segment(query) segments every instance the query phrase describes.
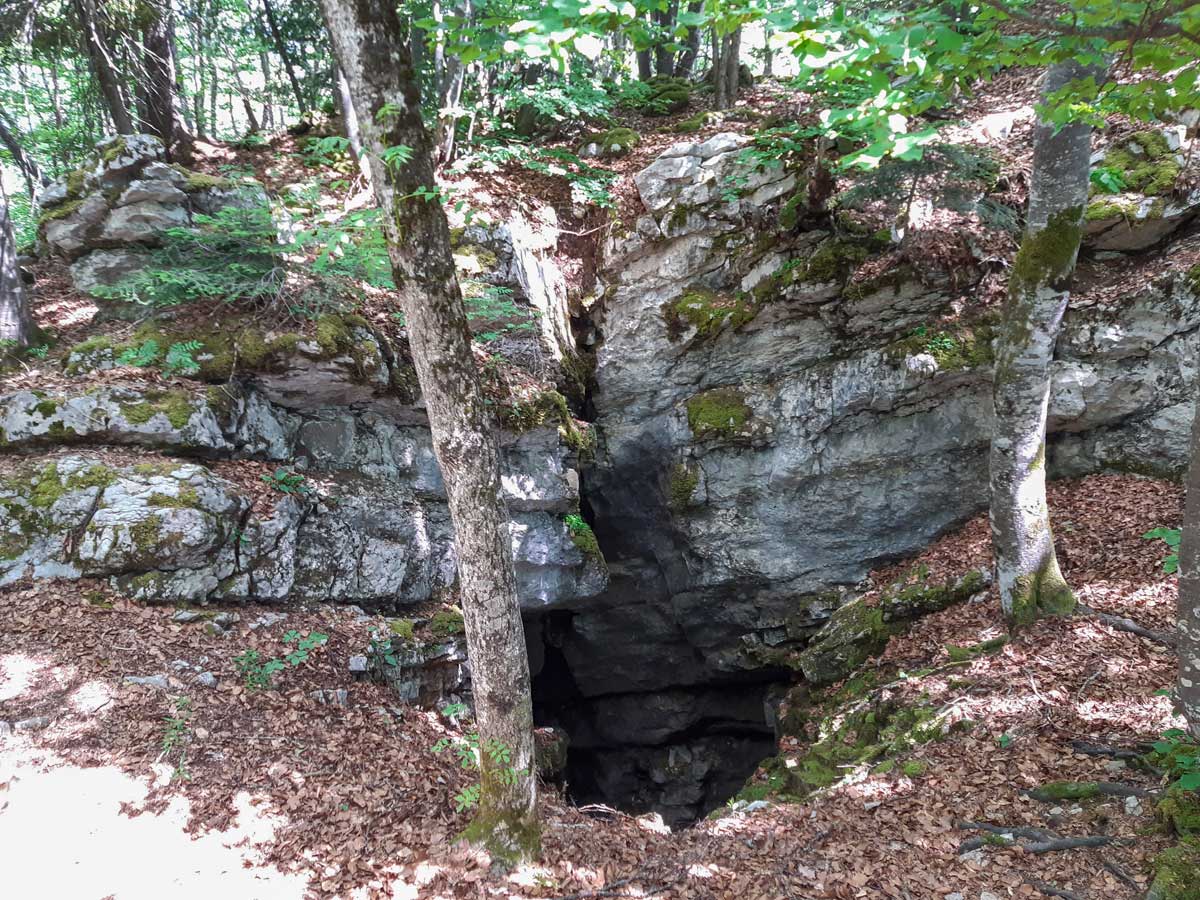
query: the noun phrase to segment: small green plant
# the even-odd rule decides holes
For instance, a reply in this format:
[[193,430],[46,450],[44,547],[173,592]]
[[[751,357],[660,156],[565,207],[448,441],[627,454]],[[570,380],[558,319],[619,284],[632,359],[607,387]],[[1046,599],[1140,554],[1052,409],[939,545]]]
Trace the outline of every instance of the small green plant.
[[245,650],[234,659],[235,666],[244,679],[247,689],[253,690],[269,689],[272,685],[274,676],[288,667],[296,667],[306,661],[313,649],[325,643],[328,639],[327,635],[319,632],[303,633],[296,630],[288,630],[283,637],[283,643],[292,647],[283,657],[266,659],[257,650],[251,649]]
[[167,376],[178,374],[189,375],[197,373],[200,367],[193,354],[202,349],[204,345],[200,340],[191,340],[173,343],[168,350],[164,359],[163,370]]
[[1167,545],[1170,552],[1163,558],[1162,563],[1163,571],[1168,574],[1173,574],[1178,571],[1179,559],[1179,547],[1181,542],[1182,530],[1178,528],[1170,528],[1159,526],[1145,533],[1142,538],[1149,540],[1160,540]]
[[1090,182],[1105,193],[1114,194],[1120,193],[1126,186],[1124,175],[1119,168],[1102,166],[1097,168],[1090,173]]
[[998,746],[1002,749],[1006,749],[1012,745],[1014,741],[1013,736],[1008,733],[1002,733],[997,740]]
[[[449,749],[457,756],[460,766],[465,769],[476,769],[480,767],[481,754],[486,754],[490,762],[499,769],[499,777],[504,784],[515,784],[519,778],[528,776],[529,770],[516,770],[511,766],[512,749],[504,742],[490,738],[482,741],[477,733],[468,733],[460,739],[446,737],[438,740],[432,747],[432,752],[439,753]],[[477,782],[465,787],[454,796],[455,812],[464,812],[479,803],[481,785]],[[466,710],[462,704],[452,704],[441,710],[444,716],[451,718]]]
[[370,633],[367,655],[368,667],[371,672],[381,677],[386,669],[398,666],[398,658],[395,651],[391,634],[372,629]]
[[600,552],[597,538],[589,524],[578,514],[567,514],[563,519],[570,533],[571,539],[578,549],[586,555],[598,556]]
[[1200,790],[1200,746],[1190,739],[1187,733],[1181,729],[1169,729],[1163,733],[1162,738],[1152,745],[1154,762],[1164,768],[1176,779],[1174,783],[1180,789],[1186,791]]
[[153,339],[149,339],[137,346],[126,349],[118,356],[116,361],[118,365],[127,366],[147,367],[157,362],[160,352],[160,347],[157,341]]
[[27,348],[25,352],[31,357],[43,360],[46,358],[49,350],[49,345],[44,344]]
[[348,138],[337,135],[310,138],[305,143],[301,154],[301,158],[304,164],[311,167],[324,166],[333,166],[347,158],[350,145]]
[[282,467],[276,469],[273,473],[261,475],[261,480],[282,493],[297,495],[308,495],[312,489],[307,483],[304,475]]
[[186,744],[190,735],[191,702],[188,697],[181,695],[172,700],[173,712],[165,717],[165,723],[161,746],[162,751],[160,758],[170,759],[172,755],[178,753],[175,763],[172,779],[190,780],[190,774],[187,767]]

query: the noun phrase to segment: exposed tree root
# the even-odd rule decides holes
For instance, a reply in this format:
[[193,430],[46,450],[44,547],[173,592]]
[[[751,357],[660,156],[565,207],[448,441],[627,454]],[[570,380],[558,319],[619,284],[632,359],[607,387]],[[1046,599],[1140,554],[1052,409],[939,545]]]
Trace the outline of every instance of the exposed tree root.
[[1044,802],[1053,802],[1084,799],[1099,795],[1115,797],[1151,797],[1157,792],[1134,785],[1112,782],[1083,782],[1078,784],[1064,783],[1051,784],[1023,792],[1030,798]]
[[1100,611],[1080,604],[1079,610],[1096,618],[1103,623],[1114,629],[1131,633],[1148,639],[1172,648],[1177,646],[1177,637],[1173,633],[1147,628],[1130,619]]
[[1039,854],[1064,850],[1099,847],[1121,842],[1113,838],[1102,835],[1063,837],[1042,829],[1017,826],[999,826],[983,823],[963,821],[958,823],[957,827],[964,830],[979,830],[987,832],[989,836],[968,839],[960,844],[958,851],[959,855],[989,845],[1004,847],[1019,847],[1026,852]]
[[1047,896],[1059,898],[1063,900],[1086,900],[1085,895],[1079,894],[1056,886],[1052,884],[1028,877],[1024,881],[1041,893]]
[[1078,740],[1073,740],[1070,745],[1075,752],[1092,756],[1104,756],[1126,760],[1139,760],[1151,749],[1150,745],[1141,745],[1146,749],[1124,748]]

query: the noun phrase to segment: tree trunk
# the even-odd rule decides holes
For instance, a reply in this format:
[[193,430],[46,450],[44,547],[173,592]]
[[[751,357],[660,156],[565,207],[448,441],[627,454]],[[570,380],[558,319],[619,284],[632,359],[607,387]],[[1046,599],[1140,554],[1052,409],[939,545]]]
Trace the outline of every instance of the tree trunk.
[[1179,549],[1179,586],[1177,615],[1179,671],[1176,692],[1176,703],[1186,720],[1188,728],[1193,737],[1200,739],[1200,400],[1197,400],[1197,413],[1192,427],[1191,460],[1187,483],[1186,506],[1183,525],[1182,542]]
[[120,80],[109,48],[100,32],[94,0],[74,0],[75,10],[78,15],[92,69],[117,133],[133,134],[134,126],[121,87]]
[[770,80],[773,76],[773,69],[774,53],[771,40],[773,34],[771,28],[764,23],[763,31],[764,35],[763,64],[763,77]]
[[[997,341],[993,389],[995,416],[990,458],[991,492],[990,522],[1002,608],[1007,618],[1020,625],[1042,616],[1067,614],[1075,608],[1075,597],[1061,573],[1055,552],[1046,498],[1045,437],[1051,361],[1066,305],[1081,238],[1081,222],[1088,195],[1091,126],[1080,123],[1069,124],[1056,132],[1052,124],[1039,122],[1034,138],[1034,151],[1026,231],[1010,275],[1008,294]],[[1073,61],[1051,65],[1043,81],[1042,94],[1048,95],[1075,80],[1098,74]]]
[[656,74],[670,76],[675,75],[675,58],[670,46],[673,41],[672,33],[678,14],[678,0],[670,0],[667,9],[653,12],[653,20],[661,30],[657,37],[657,44],[654,50],[654,57]]
[[299,115],[303,115],[305,111],[305,104],[302,91],[295,73],[293,62],[279,26],[270,0],[262,0],[264,10],[276,51],[284,67],[296,101]]
[[10,128],[6,114],[0,109],[0,141],[8,150],[26,182],[31,199],[35,199],[40,187],[50,183],[34,159],[25,153],[14,130]]
[[367,185],[371,184],[371,168],[364,152],[359,124],[348,82],[340,66],[335,64],[335,90],[350,151]]
[[[473,355],[467,319],[451,253],[449,230],[441,204],[414,197],[416,190],[435,187],[430,142],[423,125],[416,76],[395,6],[388,0],[320,0],[335,56],[347,78],[373,172],[372,184],[384,218],[394,277],[408,329],[414,362],[428,411],[435,452],[443,475],[456,537],[461,603],[464,616],[479,734],[484,747],[503,745],[511,754],[508,763],[484,751],[480,759],[480,810],[462,837],[484,846],[498,859],[510,862],[535,856],[539,846],[529,670],[511,555],[508,519],[500,494],[500,466],[495,424],[484,396]],[[412,157],[406,164],[387,166],[382,158],[388,147],[411,147]]]
[[176,88],[176,75],[173,15],[169,0],[149,0],[143,6],[148,15],[143,31],[145,114],[145,122],[150,132],[162,140],[169,159],[186,158],[190,156],[191,139],[182,120]]
[[0,186],[0,341],[6,342],[0,349],[0,358],[12,349],[20,349],[29,345],[33,336],[33,326],[25,288],[17,263],[17,249],[9,215],[7,197]]
[[[701,31],[700,27],[688,26],[684,49],[676,62],[675,75],[690,80],[700,47]],[[703,0],[693,0],[688,6],[688,13],[697,14],[703,9]]]

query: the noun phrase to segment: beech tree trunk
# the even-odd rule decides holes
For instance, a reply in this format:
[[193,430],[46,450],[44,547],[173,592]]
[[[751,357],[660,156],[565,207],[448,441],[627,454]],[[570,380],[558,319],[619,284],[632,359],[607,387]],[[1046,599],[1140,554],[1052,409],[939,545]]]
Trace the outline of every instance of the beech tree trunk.
[[276,51],[283,65],[296,101],[299,115],[303,116],[306,110],[303,94],[296,76],[292,58],[277,22],[270,0],[262,0],[263,5],[268,25]]
[[1191,453],[1182,539],[1179,551],[1179,586],[1177,616],[1178,644],[1177,650],[1179,667],[1176,694],[1177,706],[1184,716],[1189,730],[1193,737],[1200,740],[1200,399],[1197,400],[1197,416],[1192,427]]
[[35,198],[40,188],[49,182],[34,159],[25,152],[14,129],[10,127],[4,111],[0,109],[0,141],[8,150],[26,182],[31,199]]
[[169,159],[185,160],[190,157],[191,139],[183,121],[177,89],[173,15],[169,0],[149,0],[143,5],[148,17],[143,31],[145,111],[145,123],[149,131],[162,140]]
[[[435,452],[444,478],[456,537],[461,603],[464,616],[479,734],[484,746],[502,744],[511,755],[507,763],[485,752],[480,755],[480,809],[462,837],[486,847],[496,859],[511,862],[532,857],[539,849],[530,675],[512,563],[507,514],[500,495],[500,464],[495,422],[485,401],[471,346],[469,327],[451,253],[449,231],[442,205],[413,196],[417,190],[435,187],[430,140],[423,125],[416,76],[402,26],[391,0],[320,0],[334,54],[348,82],[372,168],[372,185],[382,210],[395,281],[406,320],[415,367],[427,407]],[[382,160],[386,149],[401,146],[412,148],[408,163],[388,165]]]
[[371,180],[371,169],[363,147],[361,133],[348,82],[340,66],[335,64],[335,91],[350,151],[368,186]]
[[[1039,121],[1034,138],[1034,152],[1026,230],[1010,276],[1008,294],[997,341],[993,389],[995,418],[990,457],[991,496],[990,522],[1002,608],[1009,620],[1022,625],[1042,616],[1068,614],[1075,608],[1075,598],[1060,570],[1055,551],[1046,498],[1045,439],[1052,356],[1069,296],[1069,290],[1081,239],[1081,223],[1088,196],[1091,126],[1078,122],[1055,131],[1053,124]],[[1042,93],[1045,97],[1073,81],[1098,74],[1072,60],[1051,65],[1043,80]]]
[[6,342],[0,349],[0,357],[7,355],[8,350],[24,348],[30,344],[33,334],[33,325],[24,284],[18,268],[16,243],[9,215],[7,197],[0,187],[0,341]]
[[[683,50],[676,61],[675,70],[675,75],[687,79],[691,78],[695,62],[699,52],[701,33],[701,28],[689,25],[688,28]],[[697,14],[703,10],[703,0],[693,0],[688,6],[687,11],[692,14]]]
[[679,0],[670,0],[666,9],[653,11],[652,18],[662,31],[657,38],[657,43],[654,49],[654,58],[656,74],[667,76],[675,76],[675,55],[671,48],[673,37],[671,33],[674,29],[678,14]]
[[122,134],[133,134],[134,128],[131,115],[127,106],[111,51],[101,32],[94,0],[74,0],[75,10],[79,20],[91,66],[116,131]]

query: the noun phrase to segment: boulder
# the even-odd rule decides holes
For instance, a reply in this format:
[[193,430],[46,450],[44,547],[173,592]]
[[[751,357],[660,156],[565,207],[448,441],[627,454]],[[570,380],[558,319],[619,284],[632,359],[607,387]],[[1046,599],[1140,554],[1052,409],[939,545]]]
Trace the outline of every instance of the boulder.
[[163,232],[169,228],[186,226],[190,220],[189,212],[183,205],[172,205],[151,200],[146,200],[112,208],[99,238],[105,242],[133,244],[140,243],[154,243],[161,240]]

